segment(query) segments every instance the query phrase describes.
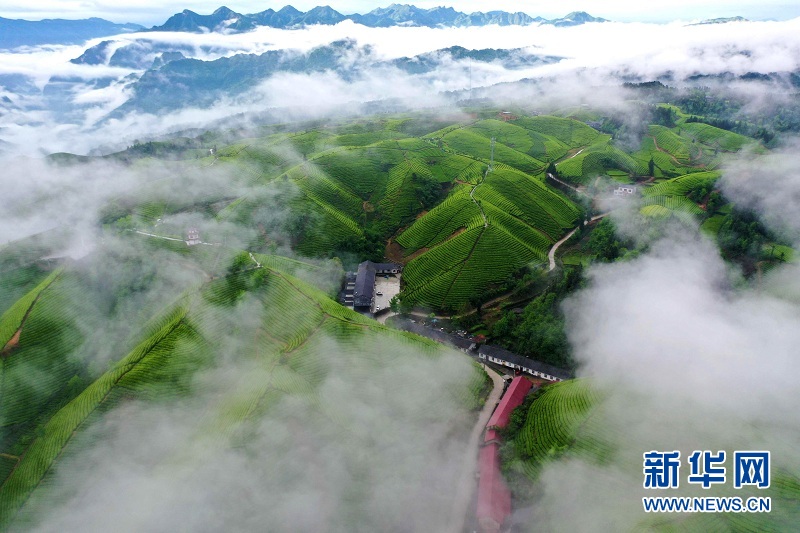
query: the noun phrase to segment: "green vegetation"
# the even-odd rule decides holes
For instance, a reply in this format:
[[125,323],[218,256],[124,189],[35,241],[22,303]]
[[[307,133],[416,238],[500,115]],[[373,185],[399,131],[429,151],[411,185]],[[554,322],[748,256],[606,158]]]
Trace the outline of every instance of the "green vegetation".
[[421,255],[409,261],[404,272],[405,288],[400,297],[407,303],[423,304],[436,308],[458,309],[483,288],[502,281],[509,275],[532,261],[543,262],[549,248],[579,217],[579,210],[572,202],[535,179],[509,167],[499,165],[475,188],[471,200],[467,186],[462,187],[439,206],[419,219],[397,239],[407,255],[421,251]]
[[61,273],[63,269],[57,269],[29,292],[21,298],[0,316],[0,346],[5,346],[23,325],[23,321],[32,308],[41,293],[50,286]]
[[577,120],[560,118],[551,116],[536,116],[534,117],[521,117],[513,123],[534,132],[549,136],[559,141],[570,148],[577,148],[591,145],[600,142],[604,139],[608,139],[607,135],[599,134],[596,130]]
[[693,138],[702,143],[723,151],[733,152],[739,150],[748,144],[753,143],[753,140],[747,137],[706,124],[697,122],[683,124],[681,129]]
[[[268,254],[285,245],[308,257],[341,257],[349,269],[365,258],[380,262],[386,258],[407,262],[401,299],[405,307],[420,305],[440,310],[463,311],[476,292],[495,295],[528,265],[545,262],[548,249],[593,208],[588,199],[607,178],[624,184],[649,178],[670,180],[640,187],[644,196],[640,213],[654,220],[676,216],[711,216],[722,203],[714,187],[719,151],[740,149],[748,138],[698,122],[674,105],[640,104],[649,123],[629,125],[623,117],[602,114],[583,108],[565,111],[571,118],[542,115],[517,117],[508,122],[493,118],[452,120],[412,115],[367,118],[320,125],[308,124],[296,131],[264,128],[263,134],[218,144],[215,154],[182,171],[231,170],[248,192],[233,198],[220,191],[218,202],[209,202],[204,210],[220,219],[259,229],[248,248]],[[188,209],[179,199],[166,200],[163,188],[143,192],[134,209],[118,208],[106,222],[120,229],[148,229],[167,216]],[[545,169],[589,194],[582,194],[544,177]],[[266,211],[262,205],[274,198],[281,208]],[[572,254],[568,262],[584,264],[583,256]],[[492,153],[494,139],[494,171],[486,174]],[[494,117],[494,113],[480,111],[479,117]],[[593,127],[573,117],[592,122]]]
[[[68,270],[57,270],[10,309],[28,307],[33,294],[41,295],[24,325],[18,348],[2,361],[2,388],[0,392],[2,479],[0,483],[0,524],[8,526],[35,490],[39,495],[31,505],[44,501],[52,471],[62,456],[81,452],[84,432],[99,421],[98,415],[123,402],[139,401],[165,403],[185,398],[203,383],[192,378],[200,370],[210,371],[221,356],[235,357],[243,370],[223,397],[216,400],[198,427],[204,439],[214,442],[238,428],[245,421],[290,397],[311,400],[315,411],[338,424],[347,416],[346,406],[313,404],[315,392],[331,370],[326,348],[333,339],[350,347],[340,355],[362,371],[374,371],[401,363],[392,359],[397,348],[425,361],[440,357],[437,343],[386,328],[334,302],[320,289],[296,276],[321,272],[318,266],[283,257],[253,254],[260,267],[245,252],[221,275],[184,295],[132,336],[136,343],[125,353],[123,345],[114,350],[118,357],[106,369],[95,376],[84,357],[75,357],[75,351],[85,336],[74,321],[82,314],[80,292],[87,294],[86,279]],[[477,409],[486,390],[485,376],[474,364],[465,382],[444,392],[467,409]],[[232,318],[241,304],[255,312],[255,322]],[[245,342],[231,354],[228,339],[231,334]],[[33,520],[34,511],[28,508],[17,520]],[[388,344],[397,347],[382,353],[374,347]],[[423,415],[435,421],[438,412],[434,408]],[[35,371],[36,387],[25,385]],[[17,313],[5,313],[3,320],[17,319]],[[123,301],[134,296],[125,291],[118,296]]]
[[574,364],[565,333],[565,321],[560,305],[564,297],[573,292],[582,284],[582,269],[567,268],[557,273],[561,278],[550,283],[545,290],[523,309],[522,313],[508,312],[493,324],[490,332],[493,342],[499,343],[515,353],[526,355],[536,360],[548,363],[561,368],[573,368]]
[[569,380],[548,385],[537,391],[513,413],[506,435],[507,441],[502,450],[503,465],[513,489],[524,493],[546,462],[554,460],[566,453],[574,453],[593,461],[601,462],[611,453],[608,445],[585,431],[594,406],[600,401],[587,380]]
[[[250,453],[248,435],[265,429],[251,423],[266,419],[279,437],[267,451],[278,471],[291,448],[305,448],[309,431],[330,441],[380,443],[387,456],[361,455],[341,466],[356,483],[342,499],[360,502],[375,465],[392,462],[395,442],[417,444],[397,428],[422,421],[424,427],[445,424],[448,438],[469,424],[468,416],[449,418],[454,404],[467,411],[480,407],[488,385],[481,369],[433,342],[385,327],[332,301],[343,274],[365,259],[404,262],[401,293],[391,301],[392,310],[455,314],[450,323],[522,355],[573,371],[576,366],[565,331],[564,299],[586,284],[584,266],[635,258],[647,245],[619,236],[610,217],[589,221],[614,186],[635,183],[642,196],[618,200],[633,206],[631,221],[644,237],[680,220],[690,221],[716,240],[726,260],[743,265],[746,276],[797,259],[789,239],[768,230],[753,212],[726,203],[717,187],[723,155],[771,141],[768,129],[753,138],[755,122],[719,118],[734,104],[688,96],[683,108],[665,87],[655,83],[638,88],[667,97],[632,104],[643,112],[639,121],[582,107],[559,111],[564,117],[523,115],[506,122],[487,109],[451,118],[410,114],[255,127],[227,134],[207,134],[196,139],[139,143],[113,158],[155,177],[130,193],[111,200],[97,220],[98,249],[85,258],[60,267],[44,237],[0,248],[0,526],[21,529],[36,526],[36,514],[51,504],[61,467],[91,447],[115,408],[148,405],[167,409],[202,399],[189,441],[214,454],[232,446]],[[566,455],[601,464],[614,456],[598,415],[601,398],[586,380],[547,385],[524,402],[504,433],[503,461],[517,496],[530,497],[530,485],[547,462]],[[434,401],[396,407],[380,415],[396,424],[388,446],[362,416],[343,402],[326,401],[332,389],[343,389],[374,406],[419,383]],[[720,520],[692,516],[689,526],[755,530],[763,524],[734,516]],[[347,509],[343,523],[365,523],[364,530],[386,529],[373,509]],[[789,475],[776,481],[787,500],[797,501],[798,485]],[[157,469],[185,461],[184,450],[151,459]],[[186,229],[195,223],[203,229],[203,246],[184,243]],[[50,159],[61,165],[80,165],[94,158],[60,154]],[[552,270],[547,252],[572,229],[576,232],[559,249]],[[273,423],[288,412],[292,421],[274,429]],[[313,450],[296,463],[306,465],[317,459]],[[568,184],[545,178],[549,172]]]
[[631,176],[645,175],[648,168],[618,148],[605,143],[597,143],[584,150],[572,157],[556,165],[559,176],[568,181],[576,183],[585,183],[588,179],[613,170],[621,171]]
[[[530,501],[537,493],[533,485],[542,470],[548,463],[567,457],[598,465],[606,465],[615,461],[628,461],[627,457],[619,457],[615,440],[618,436],[610,432],[603,419],[603,396],[591,388],[591,382],[581,379],[550,384],[531,394],[512,414],[503,434],[505,442],[501,450],[504,473],[516,497]],[[671,516],[643,517],[637,529],[660,531],[753,531],[780,532],[792,529],[797,516],[800,481],[790,473],[777,468],[772,471],[772,483],[768,493],[757,490],[728,491],[727,496],[770,496],[772,500],[772,513],[700,513],[688,514],[679,518]],[[634,487],[641,484],[640,470],[634,468],[630,471],[638,476],[631,480]]]

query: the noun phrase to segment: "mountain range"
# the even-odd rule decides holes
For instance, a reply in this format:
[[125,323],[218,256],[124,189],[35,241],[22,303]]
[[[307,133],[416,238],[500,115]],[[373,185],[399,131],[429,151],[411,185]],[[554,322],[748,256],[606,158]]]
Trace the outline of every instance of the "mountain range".
[[146,29],[136,23],[118,24],[99,18],[92,18],[80,20],[52,19],[46,19],[38,21],[32,21],[17,19],[9,19],[0,17],[0,49],[9,49],[24,46],[34,46],[44,44],[76,44],[94,38],[140,31]]
[[436,27],[463,27],[495,24],[503,26],[515,25],[547,24],[561,27],[578,25],[591,22],[605,22],[605,19],[594,17],[584,12],[574,12],[560,18],[549,20],[539,17],[533,17],[521,12],[496,11],[465,13],[449,7],[421,8],[411,5],[393,4],[387,7],[375,9],[365,14],[355,14],[345,15],[328,6],[318,6],[305,12],[288,5],[276,11],[271,8],[255,14],[241,14],[222,6],[209,15],[202,15],[187,9],[170,17],[164,24],[147,29],[141,25],[129,23],[121,24],[98,18],[76,20],[56,19],[47,19],[36,21],[0,18],[0,49],[11,49],[23,46],[34,46],[46,44],[78,44],[94,38],[144,31],[166,31],[200,33],[215,31],[231,33],[246,32],[261,26],[285,29],[317,24],[332,25],[347,20],[370,27],[413,26]]
[[[306,53],[289,50],[268,51],[262,54],[240,54],[211,61],[204,61],[184,57],[179,49],[168,51],[157,46],[149,52],[139,56],[142,63],[150,63],[151,67],[137,80],[130,83],[130,99],[108,118],[117,118],[131,111],[154,113],[173,111],[191,105],[209,106],[223,96],[231,97],[251,89],[268,78],[279,73],[316,73],[332,71],[345,80],[357,79],[363,72],[385,69],[398,69],[417,76],[437,71],[442,65],[464,60],[472,60],[477,68],[478,64],[495,63],[507,69],[519,69],[558,62],[560,57],[533,54],[526,50],[485,49],[471,50],[456,46],[410,57],[403,57],[388,61],[376,59],[370,46],[360,46],[356,41],[348,39],[333,42],[313,49]],[[142,51],[119,48],[112,58],[120,55],[129,60]]]
[[561,18],[549,20],[539,17],[533,17],[521,12],[512,13],[499,11],[464,13],[449,7],[437,7],[426,9],[406,4],[393,4],[384,8],[377,8],[365,14],[343,15],[329,6],[318,6],[304,13],[289,5],[278,10],[270,9],[255,14],[240,14],[224,6],[219,8],[210,15],[201,15],[190,10],[185,10],[172,16],[162,25],[152,27],[151,31],[203,32],[216,31],[238,32],[251,30],[259,26],[267,26],[277,28],[288,28],[314,24],[335,24],[348,19],[369,27],[414,26],[437,27],[453,27],[480,26],[493,24],[508,25],[550,24],[557,26],[570,26],[593,22],[605,22],[605,19],[594,17],[584,12],[573,12]]

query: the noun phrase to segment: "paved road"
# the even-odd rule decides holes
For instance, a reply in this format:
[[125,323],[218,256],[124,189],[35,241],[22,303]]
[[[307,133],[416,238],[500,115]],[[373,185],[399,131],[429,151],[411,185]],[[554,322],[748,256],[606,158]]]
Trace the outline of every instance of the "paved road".
[[[564,237],[560,240],[554,244],[554,245],[550,250],[548,255],[549,263],[549,271],[554,270],[555,266],[555,254],[559,246],[562,244],[572,236],[578,228],[576,227]],[[604,213],[591,217],[590,221],[593,222],[602,218],[608,215],[610,213]]]
[[551,173],[547,173],[547,176],[551,179],[571,189],[577,193],[589,197],[589,195],[585,192],[579,189],[574,186],[563,181],[557,178]]
[[477,488],[476,477],[480,439],[483,435],[483,431],[502,395],[504,383],[500,374],[487,367],[486,371],[493,381],[493,387],[481,411],[470,435],[462,464],[462,469],[456,489],[456,493],[451,512],[451,519],[447,522],[450,526],[449,530],[453,533],[463,533],[473,494]]
[[382,313],[376,319],[379,323],[384,324],[389,317],[396,315],[397,314],[391,311],[390,311]]
[[553,245],[550,250],[548,255],[549,263],[549,271],[553,271],[556,265],[555,260],[555,254],[558,248],[576,232],[578,228],[576,227],[571,231],[564,237]]

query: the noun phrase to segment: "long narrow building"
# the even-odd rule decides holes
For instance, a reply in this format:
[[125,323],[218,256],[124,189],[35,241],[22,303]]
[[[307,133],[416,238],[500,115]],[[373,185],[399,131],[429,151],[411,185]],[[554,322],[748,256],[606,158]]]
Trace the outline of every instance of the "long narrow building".
[[498,533],[506,519],[511,513],[511,492],[502,477],[499,454],[499,436],[496,429],[505,427],[513,410],[521,404],[532,387],[532,382],[521,376],[513,379],[487,424],[484,445],[480,451],[479,462],[479,477],[477,507],[476,511],[478,523],[484,533]]

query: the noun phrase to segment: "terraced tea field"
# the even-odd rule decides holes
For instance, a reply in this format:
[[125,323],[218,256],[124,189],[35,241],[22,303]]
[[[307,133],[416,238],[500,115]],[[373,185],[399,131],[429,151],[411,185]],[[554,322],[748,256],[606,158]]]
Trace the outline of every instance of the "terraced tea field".
[[[543,469],[563,458],[592,465],[588,471],[610,467],[609,476],[619,476],[622,471],[628,475],[629,493],[633,498],[631,506],[642,505],[639,497],[633,496],[637,489],[641,490],[641,452],[635,454],[617,442],[621,437],[617,430],[611,430],[602,408],[603,396],[592,390],[591,383],[584,378],[547,385],[527,409],[524,423],[514,435],[511,448],[504,453],[504,470],[532,481],[539,479]],[[772,485],[767,491],[748,487],[740,490],[719,486],[714,492],[693,494],[697,496],[738,496],[744,499],[753,496],[769,496],[772,500],[772,511],[768,513],[684,513],[642,514],[635,530],[662,531],[778,532],[791,531],[800,508],[800,480],[794,475],[778,469],[773,471]],[[531,523],[528,530],[539,531],[542,524]],[[642,494],[642,496],[658,496],[662,494]],[[681,492],[669,495],[686,495]]]
[[[392,254],[408,263],[401,297],[410,304],[453,310],[461,308],[471,295],[491,288],[526,265],[545,261],[548,249],[579,222],[580,210],[568,197],[545,183],[544,169],[552,162],[562,181],[584,188],[604,176],[621,183],[648,181],[651,160],[653,179],[672,178],[653,186],[643,185],[642,215],[655,217],[703,215],[702,207],[686,197],[698,185],[712,187],[721,151],[739,149],[752,140],[700,123],[685,123],[687,117],[679,112],[676,127],[648,125],[635,152],[627,152],[617,140],[576,119],[553,116],[520,116],[510,121],[482,118],[449,121],[415,116],[381,117],[243,139],[219,148],[217,153],[181,170],[186,174],[210,171],[233,175],[233,183],[247,192],[235,196],[220,190],[220,201],[207,208],[219,219],[258,228],[260,235],[251,245],[264,252],[284,242],[307,257],[357,256],[380,261],[381,246],[391,239],[400,250]],[[144,194],[132,214],[134,223],[153,226],[162,218],[188,208],[178,200],[163,201],[169,182]],[[265,212],[263,203],[277,197],[284,212]],[[578,109],[572,115],[598,118],[595,114]],[[494,171],[487,175],[494,139]]]
[[599,399],[586,380],[571,380],[548,385],[532,403],[526,415],[525,423],[514,437],[514,445],[520,455],[529,458],[524,461],[515,461],[510,468],[518,469],[532,479],[536,478],[543,465],[568,450],[585,455],[590,458],[601,459],[608,451],[608,446],[588,435],[586,442],[582,441],[583,432],[579,431],[591,415],[592,409]]
[[[396,239],[408,254],[423,252],[408,263],[403,276],[405,287],[400,296],[406,301],[438,308],[458,309],[473,295],[492,283],[500,281],[529,262],[544,262],[549,249],[578,219],[580,212],[572,202],[540,181],[513,168],[498,164],[474,190],[472,199],[468,193],[471,188],[462,186],[441,204],[419,219]],[[488,227],[484,227],[482,211],[486,216]]]

